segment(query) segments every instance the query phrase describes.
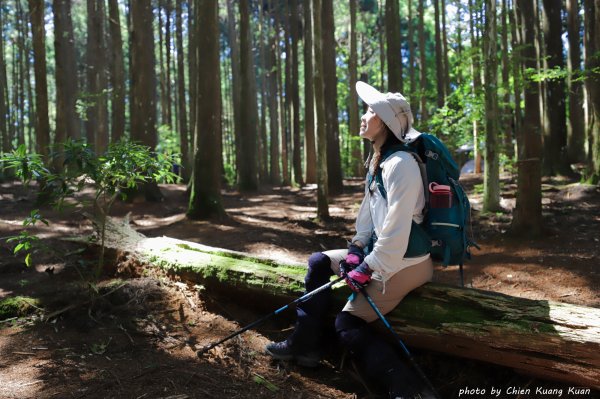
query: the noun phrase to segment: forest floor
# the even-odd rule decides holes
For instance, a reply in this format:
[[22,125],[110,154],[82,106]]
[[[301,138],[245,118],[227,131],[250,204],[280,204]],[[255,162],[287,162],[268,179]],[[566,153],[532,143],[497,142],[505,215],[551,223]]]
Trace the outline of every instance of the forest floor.
[[[352,366],[337,356],[329,357],[316,369],[305,369],[292,364],[273,361],[262,352],[265,344],[289,334],[293,311],[198,358],[195,353],[200,344],[211,343],[261,316],[247,307],[210,296],[198,288],[170,279],[153,268],[125,264],[110,265],[95,288],[99,293],[91,303],[87,285],[96,255],[92,251],[78,252],[80,245],[60,239],[69,236],[88,236],[93,228],[77,207],[62,213],[41,207],[50,223],[32,228],[49,248],[33,256],[33,266],[26,267],[22,256],[12,255],[13,244],[0,241],[0,301],[20,294],[38,300],[32,306],[23,306],[20,314],[0,321],[0,398],[350,398],[380,398],[381,392],[360,382]],[[527,298],[559,301],[595,307],[600,307],[600,273],[596,267],[600,260],[600,188],[562,179],[544,180],[543,188],[544,237],[512,239],[507,234],[515,201],[515,181],[506,175],[502,180],[502,212],[481,214],[481,176],[467,175],[461,179],[472,199],[474,238],[481,247],[465,267],[466,285]],[[333,219],[326,224],[315,222],[315,187],[291,188],[266,188],[254,195],[224,192],[224,204],[230,218],[223,222],[189,221],[185,216],[187,201],[184,185],[160,186],[166,200],[157,204],[140,201],[115,203],[112,216],[131,214],[132,227],[148,236],[167,236],[275,258],[304,262],[312,252],[345,246],[353,231],[354,220],[362,195],[362,180],[347,180],[344,193],[331,199],[330,210]],[[500,387],[564,387],[556,382],[532,379],[505,368],[415,350],[415,356],[444,398],[458,397],[459,389]],[[15,183],[0,183],[0,238],[18,234],[23,220],[35,206],[35,192]],[[457,285],[460,277],[456,267],[437,268],[433,280]],[[47,321],[41,317],[63,311]]]

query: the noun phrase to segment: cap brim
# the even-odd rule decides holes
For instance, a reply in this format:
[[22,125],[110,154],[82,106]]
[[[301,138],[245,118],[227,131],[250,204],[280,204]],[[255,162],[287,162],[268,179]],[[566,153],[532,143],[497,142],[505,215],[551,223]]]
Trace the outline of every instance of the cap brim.
[[401,129],[400,123],[396,117],[384,94],[383,94],[376,89],[364,82],[358,81],[356,84],[356,91],[360,98],[373,109],[373,110],[393,132],[397,136],[399,136]]

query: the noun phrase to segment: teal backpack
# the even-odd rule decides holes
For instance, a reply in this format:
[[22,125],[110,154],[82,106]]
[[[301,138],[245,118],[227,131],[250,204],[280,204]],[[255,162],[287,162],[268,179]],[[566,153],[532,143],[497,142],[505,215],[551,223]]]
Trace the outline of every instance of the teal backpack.
[[[442,262],[444,267],[451,265],[459,265],[461,285],[464,286],[463,265],[464,261],[471,258],[470,247],[474,246],[479,249],[476,243],[467,236],[467,230],[470,226],[470,203],[462,187],[458,182],[460,173],[458,167],[446,146],[437,138],[430,134],[421,134],[417,139],[410,143],[392,146],[383,155],[380,163],[395,152],[400,151],[411,152],[419,164],[424,185],[426,204],[424,212],[424,222],[420,225],[413,222],[406,257],[415,257],[430,251],[433,260]],[[382,196],[387,199],[387,192],[383,184],[381,166],[372,177],[369,173],[367,184],[371,184],[374,179]]]

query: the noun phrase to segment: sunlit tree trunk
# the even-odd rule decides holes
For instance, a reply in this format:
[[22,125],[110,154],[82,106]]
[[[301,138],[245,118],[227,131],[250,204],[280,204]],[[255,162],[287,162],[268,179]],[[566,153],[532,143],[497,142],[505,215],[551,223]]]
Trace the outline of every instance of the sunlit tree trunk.
[[[240,10],[240,83],[241,84],[240,95],[240,123],[243,128],[240,137],[241,141],[240,164],[241,168],[238,172],[239,180],[239,188],[243,191],[255,191],[258,187],[258,161],[257,157],[258,145],[258,134],[257,125],[258,121],[257,108],[256,85],[252,52],[252,31],[250,25],[250,15],[249,0],[241,0],[239,4]],[[200,50],[204,47],[200,46]]]
[[111,120],[111,142],[117,141],[124,136],[125,132],[125,72],[123,50],[123,43],[121,29],[119,4],[117,0],[109,0],[109,27],[111,42],[111,79],[112,92],[111,105],[112,111]]
[[497,71],[498,67],[497,48],[497,13],[496,0],[486,0],[485,7],[485,31],[483,36],[485,79],[485,109],[486,133],[484,188],[483,207],[484,211],[495,211],[500,209],[499,164],[499,147],[498,138],[499,134],[498,121],[500,116],[498,112],[498,82]]
[[[519,145],[516,206],[513,213],[513,219],[511,227],[512,232],[518,235],[535,236],[540,234],[542,229],[541,180],[541,119],[539,103],[539,85],[529,79],[525,81],[524,96],[525,107],[522,132],[517,135],[522,141]],[[535,48],[531,44],[535,42],[534,9],[535,4],[534,0],[515,0],[515,11],[517,26],[520,31],[520,50],[518,56],[522,63],[523,70],[537,68]]]
[[258,13],[259,17],[259,49],[260,77],[260,115],[259,170],[259,183],[265,183],[269,181],[269,161],[268,156],[269,152],[267,136],[267,107],[266,84],[267,74],[265,40],[265,33],[268,28],[268,24],[265,23],[265,12],[263,7],[259,7]]
[[524,142],[516,136],[522,131],[522,113],[521,102],[522,90],[521,61],[517,55],[519,54],[518,47],[521,40],[519,35],[520,31],[516,28],[515,15],[514,0],[511,1],[512,7],[509,13],[509,19],[511,30],[511,43],[513,51],[513,55],[511,58],[511,71],[513,79],[513,96],[514,110],[513,121],[514,127],[513,129],[515,138],[514,153],[518,152],[517,144]]
[[446,97],[450,95],[450,69],[449,58],[448,41],[447,34],[446,15],[447,11],[446,6],[446,0],[441,0],[441,8],[442,36],[443,55],[444,87],[444,96]]
[[48,95],[46,71],[46,54],[45,39],[44,16],[44,3],[33,0],[29,0],[29,11],[33,36],[34,71],[35,75],[35,91],[36,113],[36,151],[43,156],[48,156],[50,143],[50,131],[48,111]]
[[511,158],[514,154],[512,142],[512,128],[513,112],[510,105],[510,73],[511,65],[509,61],[508,29],[508,9],[507,0],[502,0],[501,7],[501,63],[502,85],[502,114],[500,117],[501,126],[500,131],[502,132],[503,144],[503,151]]
[[164,39],[165,53],[165,70],[166,92],[166,123],[169,127],[173,128],[172,109],[172,92],[171,87],[172,83],[171,74],[171,62],[172,56],[171,47],[171,24],[172,4],[172,0],[164,0],[165,20],[165,35]]
[[313,0],[312,19],[313,30],[314,64],[314,83],[316,127],[317,143],[317,217],[322,220],[329,219],[328,196],[328,185],[327,142],[326,121],[324,97],[322,39],[321,0]]
[[402,72],[401,46],[400,23],[398,0],[385,0],[385,23],[386,45],[388,72],[388,91],[393,92],[399,92],[403,91]]
[[[222,148],[221,119],[221,88],[219,58],[219,49],[218,0],[204,0],[201,7],[194,7],[195,14],[198,44],[197,51],[203,53],[197,55],[197,61],[198,85],[197,90],[198,100],[196,109],[197,117],[194,145],[194,169],[190,200],[187,216],[192,219],[225,218],[225,213],[221,198]],[[247,10],[247,3],[242,5],[242,10]]]
[[304,8],[304,78],[305,120],[305,141],[306,183],[313,184],[317,182],[316,144],[315,140],[314,97],[313,74],[313,49],[312,26],[311,0],[304,0],[303,4]]
[[568,132],[567,144],[568,158],[571,163],[580,162],[585,161],[585,151],[584,147],[585,141],[584,121],[583,84],[577,78],[581,76],[581,41],[580,37],[581,23],[579,16],[579,7],[578,0],[566,0],[568,20],[568,39],[569,43],[568,56],[568,69],[570,73],[568,79],[569,97],[569,109]]
[[335,28],[333,10],[333,0],[322,0],[322,52],[324,93],[326,118],[326,132],[328,140],[327,145],[327,168],[329,191],[330,194],[338,194],[342,192],[343,188],[343,180],[341,166],[339,138],[339,130],[337,100],[337,88],[336,53]]

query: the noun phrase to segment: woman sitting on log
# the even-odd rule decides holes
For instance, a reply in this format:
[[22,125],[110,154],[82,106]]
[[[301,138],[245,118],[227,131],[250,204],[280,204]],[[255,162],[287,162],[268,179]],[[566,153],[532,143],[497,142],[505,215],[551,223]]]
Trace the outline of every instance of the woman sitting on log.
[[[368,176],[364,197],[356,219],[356,233],[348,248],[315,253],[310,256],[305,280],[306,290],[311,291],[329,282],[331,275],[346,275],[347,284],[355,291],[362,286],[384,315],[394,309],[409,292],[431,280],[433,269],[428,247],[424,246],[421,251],[407,253],[412,222],[422,223],[425,203],[423,184],[418,164],[411,153],[400,151],[387,154],[387,150],[393,146],[414,140],[420,133],[412,128],[413,116],[407,100],[399,93],[381,93],[364,82],[357,82],[356,89],[359,96],[370,107],[361,119],[360,136],[372,142],[372,152],[367,162]],[[397,349],[374,331],[370,323],[379,318],[364,297],[355,293],[337,316],[335,326],[339,341],[352,355],[368,380],[380,386],[385,386],[392,398],[413,396],[421,389],[413,385],[419,380],[403,362]],[[331,289],[314,296],[297,307],[297,321],[293,332],[285,341],[267,344],[266,350],[273,358],[281,360],[296,360],[299,365],[314,367],[319,364],[325,329],[324,323],[331,304]],[[373,177],[380,166],[382,170],[383,184],[387,192],[387,199],[382,196]]]

